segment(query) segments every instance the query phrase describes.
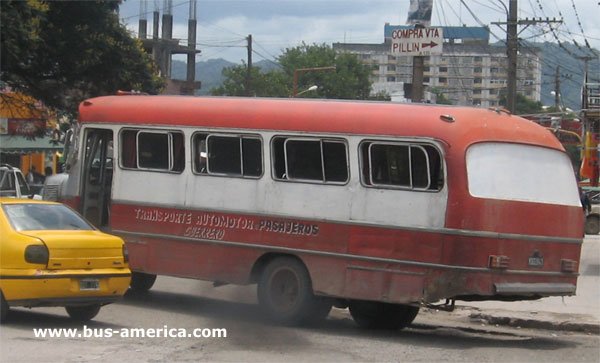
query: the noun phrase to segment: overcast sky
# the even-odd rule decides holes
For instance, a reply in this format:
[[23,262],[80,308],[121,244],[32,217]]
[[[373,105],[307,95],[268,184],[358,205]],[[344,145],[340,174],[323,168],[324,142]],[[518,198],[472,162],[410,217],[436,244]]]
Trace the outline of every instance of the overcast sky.
[[[253,35],[254,61],[265,59],[273,60],[287,48],[302,44],[343,42],[354,43],[382,43],[384,24],[401,25],[406,23],[409,0],[375,0],[371,1],[345,0],[280,0],[276,1],[246,0],[197,0],[197,46],[202,52],[196,60],[222,58],[238,63],[246,59],[245,38],[249,33]],[[519,36],[530,41],[555,41],[557,36],[561,42],[573,42],[573,38],[584,48],[586,38],[592,47],[600,50],[600,7],[598,0],[519,0],[519,18],[563,18],[564,24],[554,26],[554,32],[546,25],[529,26]],[[477,26],[494,22],[506,21],[507,0],[434,0],[432,26]],[[190,5],[188,0],[172,0],[174,20],[173,38],[187,39],[187,23]],[[131,31],[137,34],[141,3],[137,0],[126,0],[120,7],[120,16]],[[164,0],[147,0],[148,34],[152,35],[152,12],[158,8],[162,16],[164,9]],[[504,29],[491,24],[490,42],[507,38]]]

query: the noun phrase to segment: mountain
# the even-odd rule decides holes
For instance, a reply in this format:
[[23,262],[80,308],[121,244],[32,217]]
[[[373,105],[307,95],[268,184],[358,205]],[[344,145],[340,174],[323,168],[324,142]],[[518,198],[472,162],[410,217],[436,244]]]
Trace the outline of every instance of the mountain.
[[584,80],[585,67],[583,61],[577,58],[593,56],[594,59],[588,62],[588,82],[600,82],[600,59],[598,51],[594,49],[595,57],[589,49],[572,44],[562,43],[562,47],[555,43],[546,42],[528,44],[527,46],[532,45],[542,50],[542,97],[541,102],[545,105],[554,105],[554,97],[551,93],[555,88],[555,78],[557,66],[559,69],[559,79],[560,93],[562,100],[564,106],[576,111],[581,109],[581,93]]
[[[584,62],[576,57],[590,56],[592,52],[585,48],[570,44],[563,43],[561,47],[557,43],[547,42],[543,43],[527,43],[522,45],[522,51],[526,51],[527,47],[536,47],[542,51],[542,79],[541,102],[545,105],[554,105],[554,97],[551,93],[555,88],[555,77],[556,67],[559,66],[560,92],[562,98],[563,106],[576,110],[581,109],[581,89],[583,84]],[[202,87],[197,94],[201,95],[210,94],[210,90],[221,85],[224,79],[222,75],[223,68],[239,65],[222,59],[213,59],[196,63],[196,79],[202,81]],[[600,82],[600,58],[596,50],[596,58],[588,63],[588,71],[590,75],[590,81]],[[185,62],[174,60],[172,64],[172,74],[174,79],[185,79],[186,69]],[[264,72],[274,70],[279,67],[274,61],[262,60],[253,64]]]
[[[224,80],[222,73],[223,69],[228,67],[239,66],[240,64],[233,63],[220,58],[218,59],[212,59],[196,63],[196,80],[202,81],[201,89],[197,91],[197,95],[209,95],[211,89],[220,86]],[[185,61],[173,60],[171,71],[173,79],[185,79],[187,70]],[[265,73],[278,68],[279,66],[273,61],[262,60],[253,64],[253,66],[260,68]]]

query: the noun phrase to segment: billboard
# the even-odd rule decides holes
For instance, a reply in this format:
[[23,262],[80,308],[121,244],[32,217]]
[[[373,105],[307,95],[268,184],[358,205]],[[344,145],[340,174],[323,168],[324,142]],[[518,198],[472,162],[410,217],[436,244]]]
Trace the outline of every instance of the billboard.
[[391,33],[392,42],[391,45],[391,52],[401,56],[425,56],[442,54],[443,40],[443,28],[429,28],[422,28],[408,29],[402,28],[394,29]]
[[429,27],[431,23],[432,12],[433,6],[433,0],[410,0],[410,5],[407,20],[407,24],[411,25],[420,24],[426,27]]

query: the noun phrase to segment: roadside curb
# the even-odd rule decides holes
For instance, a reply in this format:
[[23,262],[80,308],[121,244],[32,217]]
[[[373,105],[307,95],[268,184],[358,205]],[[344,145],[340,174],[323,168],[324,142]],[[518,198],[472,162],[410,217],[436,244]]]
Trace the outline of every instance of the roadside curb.
[[600,335],[600,322],[589,321],[593,320],[584,315],[566,314],[542,313],[535,313],[535,317],[533,313],[513,313],[505,311],[494,311],[493,313],[473,312],[469,312],[469,319],[473,322],[480,322],[492,325],[500,325],[521,328],[538,329],[575,332]]

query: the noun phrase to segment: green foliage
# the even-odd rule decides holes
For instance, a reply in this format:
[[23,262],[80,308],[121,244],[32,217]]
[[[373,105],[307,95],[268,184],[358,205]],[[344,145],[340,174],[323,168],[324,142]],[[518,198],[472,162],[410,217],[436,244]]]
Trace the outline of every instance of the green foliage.
[[436,95],[436,104],[447,105],[452,105],[452,101],[451,101],[447,98],[442,90],[438,89],[439,88],[432,87],[429,91]]
[[[537,101],[533,101],[525,97],[524,95],[517,93],[516,97],[515,110],[515,114],[520,115],[539,113],[543,113],[543,106],[541,102]],[[506,106],[506,95],[502,95],[498,103],[503,106]]]
[[252,69],[250,88],[250,93],[246,88],[246,65],[224,69],[223,73],[225,80],[222,86],[212,90],[212,95],[280,97],[290,97],[293,92],[293,82],[294,70],[306,68],[329,67],[335,66],[336,70],[326,71],[318,70],[298,73],[298,93],[303,91],[314,85],[319,86],[316,91],[306,92],[297,97],[304,97],[349,99],[368,99],[370,89],[369,68],[361,63],[355,55],[335,52],[331,47],[324,44],[320,45],[303,45],[286,49],[278,59],[281,69],[263,73],[256,68]]
[[369,100],[376,101],[391,101],[391,96],[385,91],[380,91],[372,95],[371,94],[368,98]]
[[133,38],[119,22],[115,11],[120,1],[116,0],[100,1],[52,1],[46,0],[0,1],[0,27],[2,36],[0,80],[12,88],[38,99],[50,107],[75,113],[78,105],[85,98],[116,93],[118,89],[129,90],[134,89],[155,94],[163,87],[164,81],[159,77],[150,56],[144,52],[139,41]]
[[247,87],[247,66],[243,63],[242,65],[224,68],[222,73],[225,78],[222,85],[212,89],[211,94],[214,95],[240,96],[277,97],[286,97],[291,92],[289,87],[286,86],[285,75],[281,72],[275,71],[266,73],[262,73],[258,67],[251,68],[250,93],[248,96]]

